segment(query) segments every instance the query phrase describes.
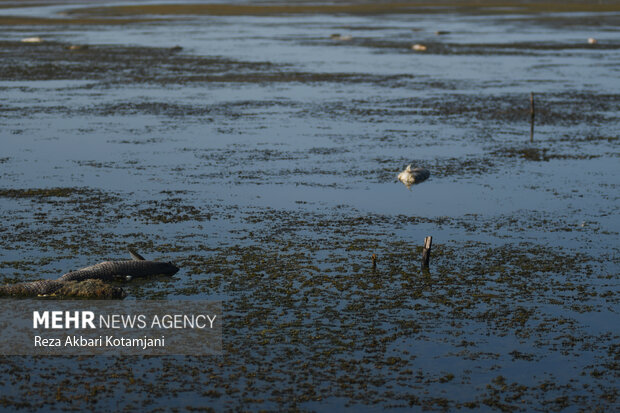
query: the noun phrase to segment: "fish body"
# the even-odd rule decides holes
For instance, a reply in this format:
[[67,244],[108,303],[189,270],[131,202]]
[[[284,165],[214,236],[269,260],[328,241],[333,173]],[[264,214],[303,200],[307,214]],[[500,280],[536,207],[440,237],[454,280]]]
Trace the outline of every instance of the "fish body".
[[128,279],[135,277],[144,277],[158,275],[173,275],[180,271],[178,267],[170,262],[162,262],[145,260],[141,255],[130,249],[133,260],[107,261],[64,274],[56,280],[41,280],[0,286],[0,296],[44,296],[53,294],[86,298],[90,297],[109,298],[121,298],[125,296],[121,288],[107,285],[102,282],[121,277]]
[[164,262],[141,260],[123,260],[121,261],[107,261],[75,271],[70,272],[65,274],[58,279],[61,281],[81,281],[87,279],[91,279],[110,280],[115,278],[124,276],[141,277],[156,275],[175,275],[180,269],[170,262]]
[[427,169],[423,168],[414,168],[412,169],[411,165],[408,165],[405,170],[398,174],[398,178],[402,183],[408,186],[415,184],[420,183],[429,178],[430,173]]

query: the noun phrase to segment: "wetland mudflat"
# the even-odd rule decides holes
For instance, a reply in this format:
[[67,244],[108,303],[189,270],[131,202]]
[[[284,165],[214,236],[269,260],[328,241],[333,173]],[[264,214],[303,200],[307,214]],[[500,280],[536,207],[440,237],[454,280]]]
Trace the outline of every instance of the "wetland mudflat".
[[[618,405],[620,341],[619,243],[620,9],[613,4],[592,5],[588,2],[498,2],[492,7],[461,3],[388,5],[286,6],[190,4],[172,7],[135,2],[108,8],[92,2],[15,5],[0,1],[0,183],[0,283],[56,278],[69,270],[125,255],[126,245],[181,267],[176,277],[127,284],[128,299],[224,299],[224,355],[209,357],[163,357],[1,358],[0,406],[9,409],[158,409],[407,411],[417,409],[569,410],[609,411]],[[409,163],[430,170],[430,179],[407,190],[396,177]],[[430,272],[420,271],[421,244],[426,236],[434,236]],[[529,138],[529,92],[536,95],[535,137]],[[427,46],[424,52],[411,51],[413,43]],[[19,41],[40,36],[40,44]],[[334,32],[349,39],[335,42]]]

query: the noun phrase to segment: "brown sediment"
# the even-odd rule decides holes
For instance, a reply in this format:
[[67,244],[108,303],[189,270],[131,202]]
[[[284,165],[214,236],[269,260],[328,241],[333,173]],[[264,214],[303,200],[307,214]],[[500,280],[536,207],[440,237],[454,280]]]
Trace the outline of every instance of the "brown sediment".
[[[245,61],[213,56],[204,57],[181,54],[174,48],[135,47],[121,46],[90,46],[77,52],[68,49],[68,44],[49,42],[34,45],[17,42],[0,42],[0,52],[17,53],[31,60],[18,62],[7,60],[0,61],[0,80],[25,80],[84,79],[114,83],[142,83],[181,84],[199,82],[277,83],[296,82],[302,83],[331,82],[361,83],[370,82],[387,84],[411,79],[413,75],[371,75],[355,73],[320,73],[295,70],[286,65],[263,61]],[[139,102],[130,104],[139,108]],[[188,113],[196,112],[196,107]]]
[[592,159],[600,157],[602,155],[598,155],[583,153],[555,153],[551,148],[528,147],[514,148],[516,147],[508,147],[506,148],[502,148],[492,152],[492,155],[511,158],[519,158],[531,161],[549,161],[555,159]]
[[[135,5],[100,7],[81,7],[68,10],[63,17],[40,17],[0,16],[0,25],[122,25],[163,20],[151,16],[197,16],[201,15],[224,16],[264,16],[321,14],[344,15],[367,15],[433,13],[444,13],[447,7],[454,12],[497,15],[510,14],[532,14],[556,12],[620,12],[620,5],[612,3],[594,4],[583,1],[564,2],[551,0],[536,2],[525,2],[513,0],[499,1],[444,0],[433,2],[426,1],[406,2],[323,4],[304,2],[292,5],[283,3],[252,5],[242,4],[177,4]],[[14,7],[14,4],[0,4],[0,9]],[[18,7],[38,6],[38,3],[27,3]]]
[[49,6],[53,5],[60,4],[62,3],[56,2],[46,2],[46,3],[34,1],[33,2],[14,0],[0,0],[0,9],[6,9],[20,7],[18,8],[33,7]]
[[530,2],[516,1],[418,1],[416,2],[404,2],[327,4],[305,3],[291,5],[287,4],[254,5],[240,4],[177,4],[137,5],[102,7],[95,7],[74,9],[69,13],[77,15],[104,16],[172,15],[218,15],[222,16],[251,15],[327,14],[373,15],[399,13],[416,13],[445,12],[445,8],[451,8],[455,11],[491,14],[509,14],[551,12],[603,12],[620,11],[620,4],[592,4],[588,2],[571,2],[549,1]]
[[13,25],[17,26],[58,25],[123,25],[137,23],[151,22],[161,19],[131,18],[118,19],[104,18],[54,18],[32,17],[10,16],[0,16],[0,26],[9,26]]
[[82,188],[68,187],[55,187],[53,188],[36,188],[20,189],[22,188],[14,189],[0,189],[0,197],[13,198],[40,198],[59,197],[64,198],[78,195],[87,196],[95,194],[99,191]]
[[[383,51],[388,50],[392,52],[399,51],[403,53],[412,53],[412,49],[416,51],[424,51],[429,54],[448,55],[475,55],[479,56],[502,55],[524,55],[528,56],[541,55],[550,51],[554,51],[566,55],[582,54],[584,50],[620,50],[620,43],[615,41],[609,41],[603,44],[599,43],[593,45],[586,42],[517,42],[495,43],[459,43],[432,41],[426,41],[424,45],[416,44],[412,46],[411,41],[399,39],[391,39],[367,37],[352,40],[348,45],[371,48]],[[328,43],[321,39],[305,40],[305,44],[316,44],[329,45],[333,47],[339,47],[342,43]],[[559,18],[555,20],[563,20]]]

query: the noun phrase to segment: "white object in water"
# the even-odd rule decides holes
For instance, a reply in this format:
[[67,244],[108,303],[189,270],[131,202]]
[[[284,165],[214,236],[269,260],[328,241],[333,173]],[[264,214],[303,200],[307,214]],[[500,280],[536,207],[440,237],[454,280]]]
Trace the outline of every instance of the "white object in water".
[[425,51],[427,50],[427,46],[420,44],[416,44],[412,45],[411,49],[417,51]]
[[43,41],[40,37],[36,36],[37,37],[30,37],[21,39],[21,42],[26,43],[40,43]]
[[398,179],[409,188],[411,185],[419,183],[425,180],[430,176],[430,172],[424,168],[416,168],[412,169],[411,164],[406,167],[406,169],[398,174]]
[[350,35],[343,35],[337,34],[333,34],[329,37],[333,40],[340,41],[348,41],[352,40],[352,36]]
[[594,38],[588,38],[588,43],[591,44],[596,44],[597,42],[598,41]]

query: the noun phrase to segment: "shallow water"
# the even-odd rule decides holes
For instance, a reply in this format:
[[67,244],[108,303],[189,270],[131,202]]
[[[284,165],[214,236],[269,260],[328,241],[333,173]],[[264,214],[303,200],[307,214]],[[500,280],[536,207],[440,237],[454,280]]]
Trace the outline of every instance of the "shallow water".
[[[224,355],[216,357],[165,358],[5,359],[0,367],[2,406],[29,410],[127,406],[154,409],[209,407],[219,410],[380,410],[389,409],[610,410],[618,404],[619,246],[618,144],[620,68],[619,13],[481,14],[449,10],[424,14],[248,16],[166,16],[163,21],[126,24],[0,25],[0,182],[0,263],[2,283],[53,277],[100,260],[123,258],[129,245],[152,259],[172,259],[183,269],[173,278],[125,284],[130,299],[225,299]],[[0,11],[3,16],[50,17],[82,6],[77,4]],[[395,178],[408,163],[429,168],[431,179],[408,189]],[[430,274],[419,271],[420,246],[427,235],[434,236]],[[535,141],[529,139],[529,92],[536,93]],[[21,44],[19,38],[41,35],[43,44]],[[350,41],[331,41],[330,34],[353,35]],[[413,43],[428,44],[427,53],[412,52]],[[68,51],[70,44],[87,44],[88,49]],[[379,257],[377,270],[370,268],[373,252]],[[587,37],[597,37],[599,44],[587,45]]]

